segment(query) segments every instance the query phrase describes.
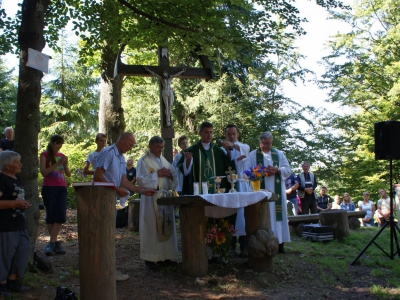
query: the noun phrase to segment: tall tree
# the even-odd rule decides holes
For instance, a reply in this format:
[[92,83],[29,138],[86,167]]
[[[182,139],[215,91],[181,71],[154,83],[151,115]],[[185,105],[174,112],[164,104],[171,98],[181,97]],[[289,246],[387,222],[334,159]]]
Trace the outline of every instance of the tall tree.
[[[379,122],[387,120],[398,120],[400,116],[399,101],[400,81],[398,77],[400,57],[399,53],[400,45],[399,41],[400,31],[399,15],[400,11],[398,1],[382,1],[374,0],[359,2],[358,6],[351,12],[333,14],[334,17],[350,24],[352,29],[349,33],[336,35],[331,43],[332,54],[325,58],[327,70],[320,84],[329,90],[330,101],[341,104],[348,113],[340,115],[330,115],[323,121],[328,123],[328,118],[333,128],[339,135],[333,138],[341,140],[341,146],[335,150],[340,157],[329,166],[337,174],[342,174],[337,184],[358,194],[364,189],[369,189],[375,192],[380,188],[387,186],[388,172],[388,162],[374,160],[374,122]],[[399,163],[394,161],[395,178],[397,182],[400,178],[398,171]]]
[[3,60],[0,58],[0,132],[6,127],[15,125],[16,106],[17,98],[17,80],[12,74],[13,70],[8,70],[5,65]]
[[21,178],[24,185],[26,196],[33,204],[27,211],[27,227],[31,238],[32,254],[36,243],[37,229],[40,214],[37,182],[38,170],[37,160],[38,154],[38,134],[40,130],[40,116],[39,107],[41,96],[41,80],[44,74],[40,71],[26,66],[28,55],[28,47],[41,52],[45,45],[44,32],[45,25],[44,20],[45,13],[50,3],[50,0],[24,0],[22,4],[22,19],[18,37],[20,50],[19,77],[15,134],[15,149],[21,156],[21,161],[24,166],[21,174]]
[[49,75],[51,79],[44,82],[42,100],[40,105],[41,119],[41,128],[40,137],[43,143],[47,143],[49,136],[53,134],[59,134],[64,136],[66,143],[78,143],[95,135],[98,129],[98,115],[99,93],[98,89],[99,81],[95,76],[95,71],[93,66],[82,66],[78,61],[78,49],[65,41],[62,36],[59,48],[61,52],[57,52],[53,60],[52,69]]

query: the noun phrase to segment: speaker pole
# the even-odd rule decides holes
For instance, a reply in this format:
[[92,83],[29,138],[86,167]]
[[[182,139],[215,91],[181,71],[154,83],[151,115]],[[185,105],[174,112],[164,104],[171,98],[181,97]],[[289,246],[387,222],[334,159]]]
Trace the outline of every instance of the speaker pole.
[[[392,167],[392,158],[390,158],[390,188],[389,186],[390,191],[389,196],[390,194],[390,214],[389,221],[385,221],[384,225],[381,228],[378,232],[373,238],[350,264],[350,265],[354,265],[357,260],[361,257],[371,244],[374,244],[392,260],[393,260],[397,253],[400,258],[400,251],[399,244],[397,236],[395,229],[400,233],[400,229],[398,225],[394,220],[393,197],[393,190]],[[381,247],[375,242],[376,238],[383,232],[383,230],[390,225],[390,255]],[[397,252],[394,252],[394,246],[393,239],[395,240],[397,248]]]

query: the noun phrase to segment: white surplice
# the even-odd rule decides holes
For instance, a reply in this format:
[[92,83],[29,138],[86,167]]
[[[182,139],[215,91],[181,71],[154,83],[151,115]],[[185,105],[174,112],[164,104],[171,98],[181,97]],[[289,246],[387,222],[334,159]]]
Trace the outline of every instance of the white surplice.
[[[290,235],[288,223],[287,212],[287,203],[284,180],[290,176],[292,172],[290,166],[286,157],[282,151],[276,150],[278,156],[279,164],[278,168],[281,174],[280,178],[281,188],[281,199],[277,200],[281,202],[282,210],[282,221],[276,221],[275,202],[269,202],[271,224],[271,228],[274,234],[278,239],[279,243],[290,242]],[[275,193],[275,176],[270,176],[268,177],[264,177],[265,189]],[[257,166],[256,152],[260,149],[256,149],[249,153],[249,158],[247,161],[247,168],[253,167]],[[264,166],[273,166],[273,161],[271,155],[271,151],[267,153],[263,153],[264,157]]]
[[[235,160],[236,171],[236,175],[237,173],[239,179],[243,179],[243,171],[245,170],[250,150],[250,147],[246,144],[236,141],[235,144],[239,146],[239,151],[234,148],[231,151],[231,160]],[[245,225],[244,208],[240,208],[237,212],[235,227],[236,231],[235,236],[245,236],[246,234],[245,229]],[[248,192],[248,184],[244,181],[237,181],[238,192]],[[238,162],[237,158],[243,155],[247,156]],[[226,149],[222,148],[225,153],[226,153]]]
[[[175,218],[172,219],[173,231],[169,239],[163,242],[159,242],[157,230],[156,215],[154,210],[153,197],[149,196],[141,195],[140,202],[139,227],[140,237],[140,258],[144,260],[155,262],[167,260],[176,260],[178,257],[178,251]],[[151,173],[147,169],[143,157],[139,159],[137,166],[137,182],[140,187],[158,189],[158,185],[159,179],[157,174],[157,170]],[[177,184],[177,176],[175,168],[169,163],[169,170],[172,172],[174,180],[166,179],[166,183],[165,190],[171,190],[175,188]],[[157,161],[159,165],[159,170],[163,167],[159,158],[150,153],[148,154]],[[160,192],[160,198],[162,195]]]

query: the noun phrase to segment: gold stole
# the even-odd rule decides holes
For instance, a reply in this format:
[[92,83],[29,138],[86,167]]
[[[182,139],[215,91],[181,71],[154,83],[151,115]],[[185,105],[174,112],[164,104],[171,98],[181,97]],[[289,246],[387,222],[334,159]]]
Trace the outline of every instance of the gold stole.
[[[160,243],[169,239],[173,232],[174,213],[173,206],[157,206],[157,199],[162,195],[159,191],[152,196],[154,210],[156,218],[158,237]],[[160,167],[157,161],[150,155],[148,151],[143,157],[144,162],[147,170],[149,174],[153,173],[158,171]],[[164,190],[169,188],[167,178],[163,177],[158,177],[158,186],[159,190]],[[162,166],[169,169],[170,164],[165,158],[161,156],[160,158]]]

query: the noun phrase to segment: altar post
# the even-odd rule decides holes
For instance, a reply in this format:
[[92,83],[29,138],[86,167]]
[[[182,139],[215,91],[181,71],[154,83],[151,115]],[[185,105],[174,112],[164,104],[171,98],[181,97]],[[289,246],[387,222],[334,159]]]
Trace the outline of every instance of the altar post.
[[101,186],[98,182],[95,187],[89,182],[84,184],[80,183],[73,184],[77,195],[77,203],[79,255],[80,300],[101,299],[116,300],[116,276],[115,272],[116,268],[115,263],[115,190],[109,187]]

